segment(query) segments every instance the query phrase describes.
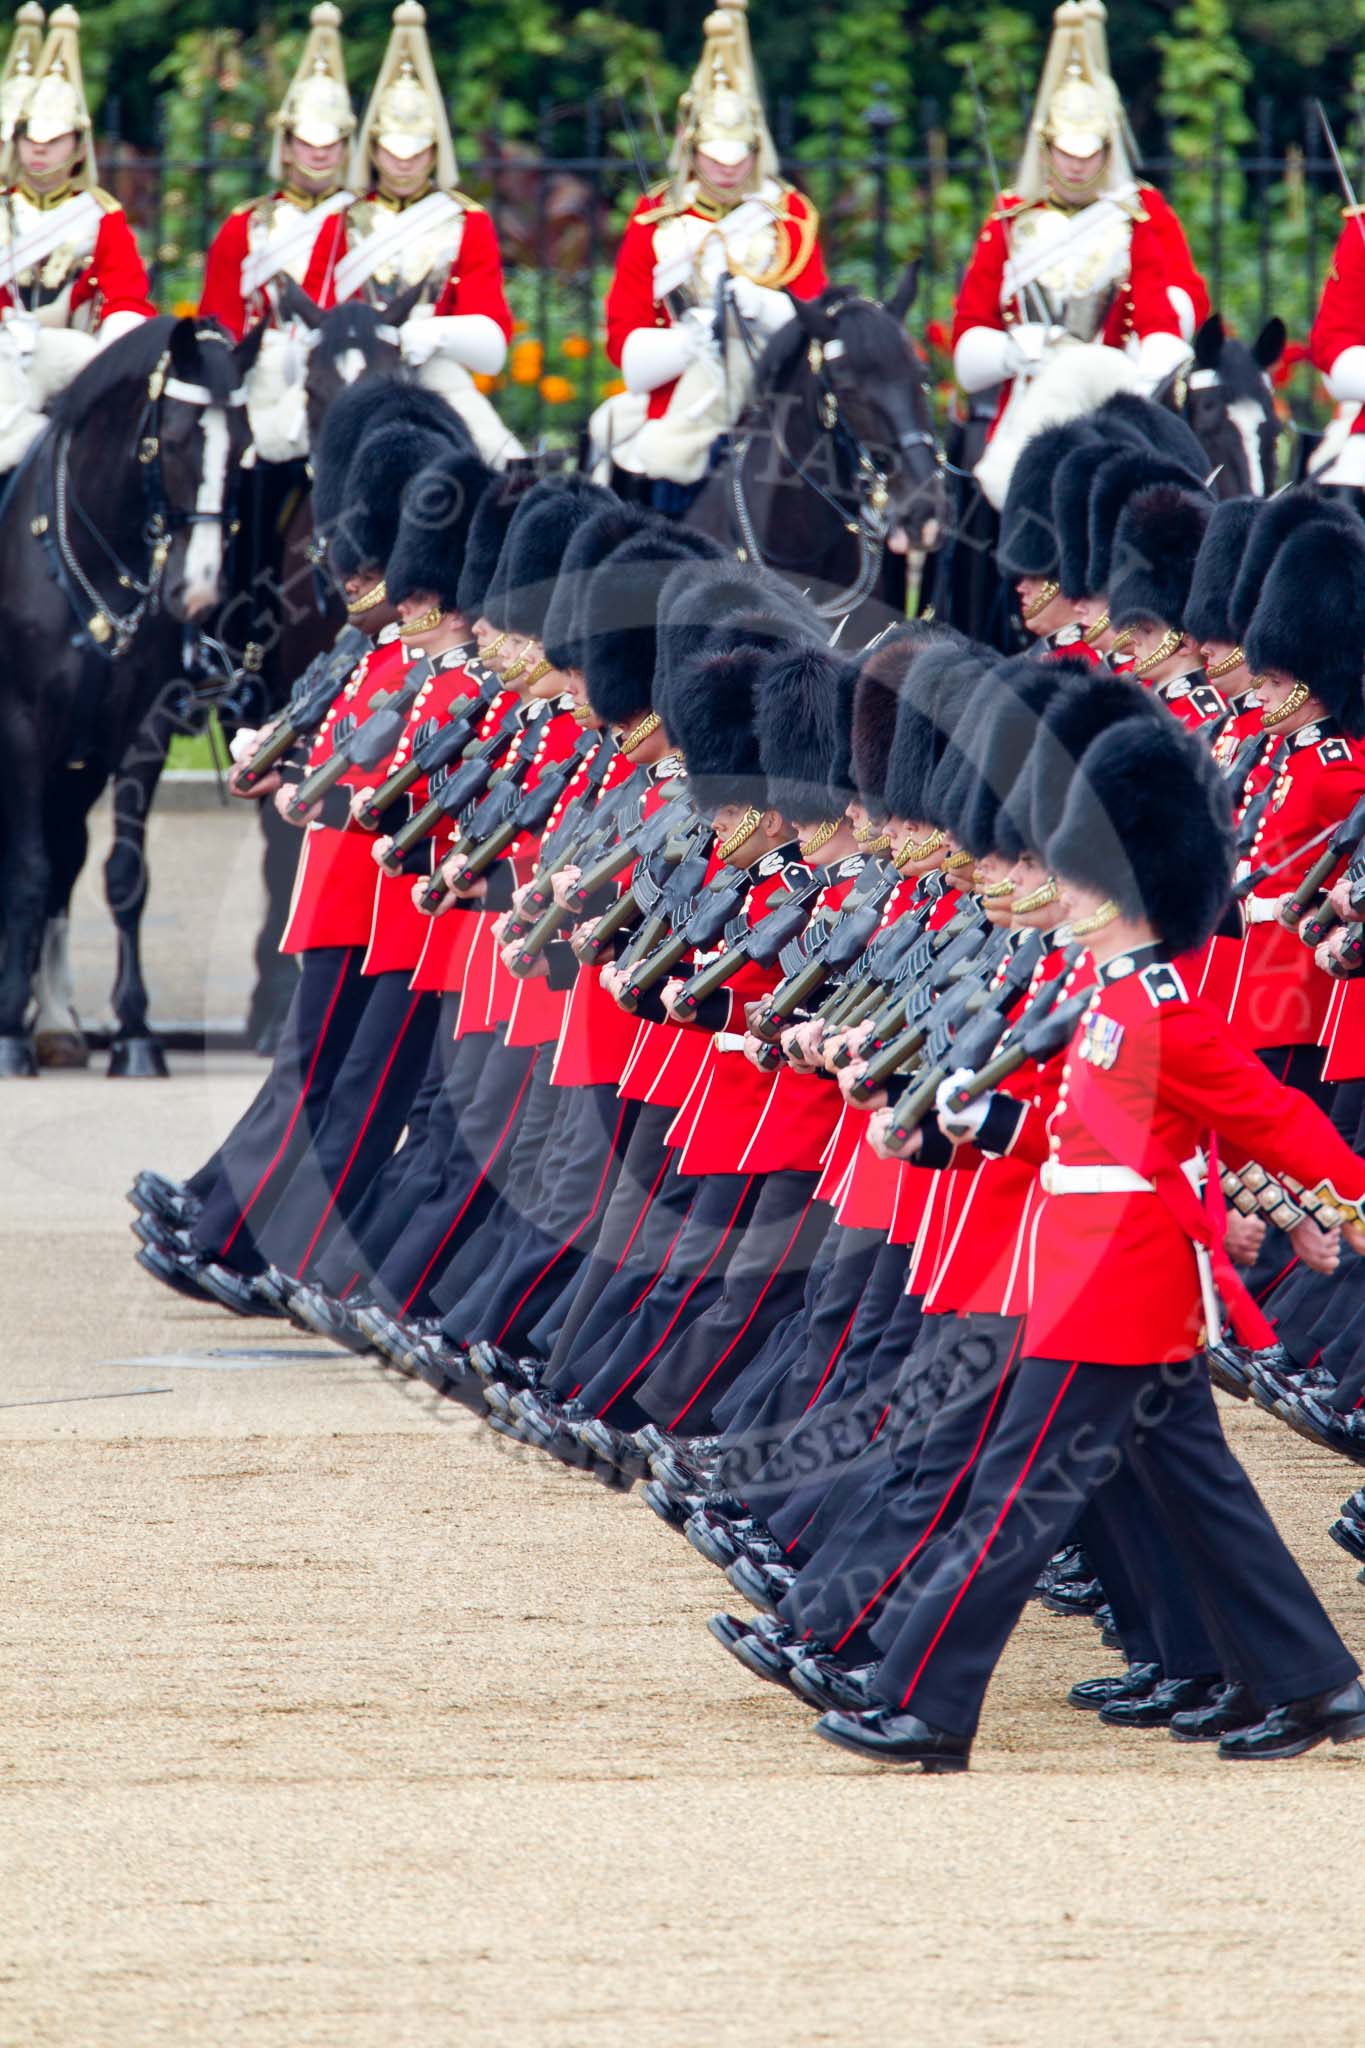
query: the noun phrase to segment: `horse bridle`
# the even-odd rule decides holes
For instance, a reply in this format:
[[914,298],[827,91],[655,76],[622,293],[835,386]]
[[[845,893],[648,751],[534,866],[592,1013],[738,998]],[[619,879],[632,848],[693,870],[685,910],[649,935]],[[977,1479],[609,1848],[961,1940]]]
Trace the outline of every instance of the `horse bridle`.
[[[161,462],[161,407],[167,398],[203,410],[217,403],[227,408],[245,405],[245,392],[239,388],[218,402],[205,385],[190,383],[170,374],[170,350],[165,350],[148,376],[145,400],[135,436],[138,461],[142,468],[147,517],[143,535],[149,551],[146,573],[139,578],[82,511],[71,484],[69,459],[72,429],[64,427],[51,439],[51,510],[40,510],[30,521],[30,533],[44,545],[49,574],[68,600],[79,624],[78,640],[112,662],[127,653],[145,618],[159,608],[161,588],[174,534],[197,524],[214,524],[236,531],[227,487],[218,510],[174,509],[167,500]],[[127,612],[117,612],[86,574],[71,543],[71,518],[73,514],[112,569],[120,589],[134,594],[136,601]],[[224,337],[206,331],[199,338],[230,346]]]
[[[822,430],[833,437],[852,463],[856,521],[850,521],[846,509],[790,451],[777,417],[771,428],[781,456],[805,485],[823,500],[859,544],[858,570],[852,582],[835,597],[814,603],[820,617],[844,618],[871,595],[881,572],[889,530],[890,479],[846,423],[828,371],[828,362],[842,352],[844,345],[837,337],[824,343],[813,337],[807,348],[807,362],[817,385],[817,416]],[[747,556],[764,568],[774,566],[762,554],[745,492],[742,472],[753,442],[753,428],[736,445],[730,478],[731,501]],[[897,437],[898,454],[924,446],[932,451],[938,468],[943,458],[931,431],[917,430]],[[747,346],[745,324],[735,308]]]

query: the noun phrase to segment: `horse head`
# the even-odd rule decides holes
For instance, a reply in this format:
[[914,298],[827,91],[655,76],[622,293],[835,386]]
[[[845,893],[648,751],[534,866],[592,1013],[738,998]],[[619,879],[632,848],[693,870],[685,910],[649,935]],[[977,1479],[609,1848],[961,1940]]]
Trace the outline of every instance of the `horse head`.
[[242,386],[260,348],[259,330],[237,344],[217,322],[186,317],[174,320],[146,384],[147,399],[139,436],[138,459],[143,469],[148,529],[160,554],[160,599],[171,616],[183,623],[203,617],[222,599],[226,529],[231,525],[239,470],[250,440]]
[[1220,497],[1271,495],[1276,487],[1277,443],[1282,427],[1274,402],[1268,374],[1283,352],[1286,339],[1285,324],[1277,318],[1269,320],[1251,346],[1226,333],[1220,314],[1213,313],[1195,337],[1195,362],[1188,376],[1183,412],[1218,474],[1213,490]]
[[821,389],[821,406],[828,420],[835,419],[858,451],[859,463],[869,462],[886,487],[885,515],[894,551],[912,547],[931,550],[939,544],[948,508],[945,478],[933,426],[926,367],[903,325],[918,292],[919,260],[908,264],[891,298],[884,304],[835,286],[813,301],[792,300],[796,319],[808,342],[808,361]]
[[382,305],[352,298],[324,311],[289,277],[280,285],[280,310],[286,318],[298,321],[307,331],[308,360],[306,390],[309,442],[315,447],[322,417],[341,390],[364,376],[403,376],[399,330],[422,296],[426,279],[390,296]]

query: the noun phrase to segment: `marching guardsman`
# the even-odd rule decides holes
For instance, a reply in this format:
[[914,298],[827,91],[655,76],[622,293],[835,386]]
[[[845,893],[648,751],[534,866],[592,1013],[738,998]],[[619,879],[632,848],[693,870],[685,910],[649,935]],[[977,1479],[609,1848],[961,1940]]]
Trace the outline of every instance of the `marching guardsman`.
[[[812,299],[827,287],[816,208],[779,176],[778,157],[765,116],[747,28],[747,0],[720,0],[703,24],[704,47],[691,87],[681,100],[668,180],[644,195],[628,222],[606,302],[607,356],[620,367],[627,390],[601,407],[592,422],[593,447],[603,465],[646,481],[635,489],[669,513],[679,511],[704,475],[714,437],[733,424],[748,394],[750,356],[792,316],[787,295]],[[724,333],[720,332],[718,306],[724,286]]]
[[[6,113],[5,190],[0,205],[0,308],[7,326],[26,315],[39,327],[75,328],[109,342],[153,314],[147,274],[122,207],[98,186],[79,47],[79,14],[65,4],[54,11],[27,90]],[[23,69],[16,69],[8,84],[14,89]]]
[[341,13],[332,0],[322,0],[311,9],[309,34],[296,73],[272,122],[274,132],[269,168],[272,190],[234,209],[208,248],[199,313],[217,319],[239,339],[250,324],[277,318],[277,279],[287,275],[302,284],[322,221],[350,204],[352,196],[343,186],[348,142],[356,128],[340,35]]
[[981,232],[958,297],[953,329],[954,365],[958,383],[968,396],[1000,389],[997,423],[1016,383],[1032,381],[1053,355],[1075,343],[1100,343],[1132,353],[1144,383],[1153,389],[1189,360],[1191,336],[1208,311],[1208,298],[1175,214],[1158,192],[1135,176],[1132,142],[1103,48],[1103,5],[1067,3],[1055,12],[1053,33],[1026,145],[1015,177]]
[[376,83],[355,140],[349,182],[358,197],[322,224],[309,260],[303,288],[323,308],[357,296],[381,305],[397,292],[420,287],[419,305],[400,330],[403,359],[446,396],[466,420],[484,459],[501,464],[522,452],[472,381],[474,375],[495,375],[503,366],[513,323],[505,297],[497,233],[488,211],[458,189],[454,145],[427,38],[425,9],[415,0],[400,0]]

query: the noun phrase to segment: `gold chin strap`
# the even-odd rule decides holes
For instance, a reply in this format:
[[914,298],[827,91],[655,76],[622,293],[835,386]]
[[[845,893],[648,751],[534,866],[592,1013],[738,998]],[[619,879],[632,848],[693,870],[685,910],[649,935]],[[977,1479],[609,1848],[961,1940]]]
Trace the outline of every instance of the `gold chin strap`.
[[501,648],[509,636],[505,631],[495,637],[482,652],[480,659],[486,664]]
[[1101,637],[1109,628],[1109,613],[1107,607],[1093,623],[1084,632],[1083,637],[1087,644],[1094,646],[1098,644]]
[[1059,886],[1055,876],[1048,876],[1042,884],[1030,893],[1015,900],[1013,907],[1016,914],[1027,914],[1055,903],[1059,895]]
[[959,850],[947,858],[942,864],[943,872],[948,873],[959,872],[973,865],[974,857],[969,851]]
[[346,609],[349,618],[356,618],[367,614],[386,601],[388,595],[385,580],[381,577],[371,588],[355,600],[347,602]]
[[404,622],[403,631],[406,636],[429,632],[438,626],[445,615],[439,604],[435,604],[426,611]]
[[1119,916],[1119,905],[1112,899],[1106,899],[1087,917],[1074,923],[1071,927],[1073,938],[1083,938],[1093,935],[1113,922]]
[[510,684],[520,679],[527,667],[529,655],[523,654],[500,672],[500,679],[505,684]]
[[1125,628],[1119,631],[1113,638],[1109,651],[1110,657],[1128,648],[1132,641],[1133,635],[1132,629]]
[[524,678],[524,685],[528,689],[548,674],[552,672],[554,665],[548,658],[543,657],[536,665]]
[[1209,681],[1216,681],[1231,673],[1245,662],[1244,649],[1239,645],[1205,671]]
[[1273,730],[1301,710],[1311,694],[1306,683],[1299,681],[1294,684],[1289,696],[1279,708],[1274,710],[1263,710],[1261,722],[1263,730]]
[[894,857],[895,865],[903,871],[909,867],[931,857],[946,844],[946,834],[937,829],[921,842],[907,842]]
[[760,827],[763,815],[756,807],[750,807],[744,814],[732,832],[717,849],[717,857],[723,861],[740,848]]
[[1039,617],[1056,598],[1060,593],[1060,585],[1058,581],[1049,580],[1043,584],[1023,612],[1024,623],[1030,623]]
[[842,820],[826,820],[818,824],[807,838],[798,842],[798,849],[803,860],[809,860],[825,846],[836,835]]
[[1145,679],[1178,651],[1182,644],[1184,634],[1178,629],[1170,627],[1151,653],[1134,664],[1133,673],[1137,678]]
[[867,836],[855,832],[855,838],[861,850],[869,855],[876,855],[890,850],[892,842],[889,834],[883,831]]
[[619,739],[618,746],[620,752],[629,755],[655,733],[661,726],[661,717],[657,711],[651,711]]
[[1008,879],[983,887],[978,893],[983,901],[999,902],[1013,894],[1014,884]]

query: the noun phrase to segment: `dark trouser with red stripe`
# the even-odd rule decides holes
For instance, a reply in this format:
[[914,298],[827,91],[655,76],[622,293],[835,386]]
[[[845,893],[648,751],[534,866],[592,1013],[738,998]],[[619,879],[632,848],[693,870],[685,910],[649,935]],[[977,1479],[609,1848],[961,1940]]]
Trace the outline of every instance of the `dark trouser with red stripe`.
[[214,1157],[212,1175],[203,1168],[192,1183],[202,1195],[203,1207],[191,1234],[198,1249],[243,1271],[259,1271],[263,1263],[256,1238],[322,1123],[328,1098],[370,996],[371,984],[360,972],[364,948],[336,947],[306,951],[273,1062],[258,1094]]
[[395,1314],[434,1313],[439,1305],[435,1295],[457,1250],[480,1224],[497,1199],[499,1169],[505,1165],[529,1082],[531,1049],[507,1047],[490,1033],[468,1036],[457,1044],[451,1089],[439,1128],[448,1141],[443,1158],[435,1159],[435,1149],[425,1162],[421,1196],[384,1258],[372,1284],[376,1297]]
[[1140,1368],[1028,1358],[1018,1368],[988,1445],[975,1467],[966,1504],[956,1527],[925,1561],[912,1606],[876,1681],[877,1698],[896,1711],[910,1709],[936,1727],[968,1737],[975,1733],[987,1685],[1043,1567],[1125,1452],[1191,1583],[1226,1675],[1243,1681],[1264,1708],[1346,1684],[1359,1670],[1276,1530],[1250,1481],[1225,1442],[1203,1361]]
[[857,1309],[885,1244],[877,1231],[848,1231],[830,1223],[808,1274],[803,1302],[784,1327],[782,1345],[768,1347],[761,1374],[753,1369],[716,1405],[724,1439],[753,1440],[760,1432],[778,1436],[800,1416],[829,1380],[849,1338]]
[[[637,1403],[636,1392],[675,1334],[706,1314],[720,1297],[728,1265],[759,1198],[761,1182],[753,1176],[714,1175],[703,1178],[677,1177],[691,1195],[656,1278],[636,1303],[623,1327],[618,1325],[581,1363],[584,1376],[577,1399],[593,1414],[624,1430],[636,1430],[652,1417]],[[663,1187],[666,1192],[674,1170],[670,1168]]]
[[815,1201],[816,1174],[777,1171],[764,1177],[757,1201],[728,1262],[721,1294],[712,1309],[683,1319],[651,1366],[636,1395],[641,1409],[662,1428],[689,1436],[715,1432],[715,1402],[734,1384],[760,1352],[772,1331],[802,1300],[808,1274],[830,1222],[829,1208]]
[[547,1151],[541,1188],[530,1212],[516,1231],[506,1234],[501,1252],[480,1284],[466,1292],[461,1308],[469,1342],[483,1337],[521,1358],[531,1351],[531,1332],[576,1277],[586,1259],[610,1196],[637,1112],[637,1106],[620,1101],[611,1085],[556,1091],[562,1108],[555,1144]]
[[325,1250],[331,1236],[359,1204],[371,1180],[396,1146],[424,1072],[436,1023],[438,1003],[434,994],[413,994],[408,970],[373,975],[364,1011],[330,1091],[325,1113],[309,1153],[300,1163],[258,1237],[263,1254],[282,1271],[300,1278]]
[[[660,1273],[695,1190],[695,1183],[677,1176],[673,1153],[663,1139],[677,1112],[671,1108],[642,1104],[591,1253],[576,1278],[571,1298],[557,1318],[544,1383],[561,1400],[570,1398],[613,1349],[622,1329]],[[543,1347],[547,1331],[538,1327],[532,1336],[537,1348]]]

